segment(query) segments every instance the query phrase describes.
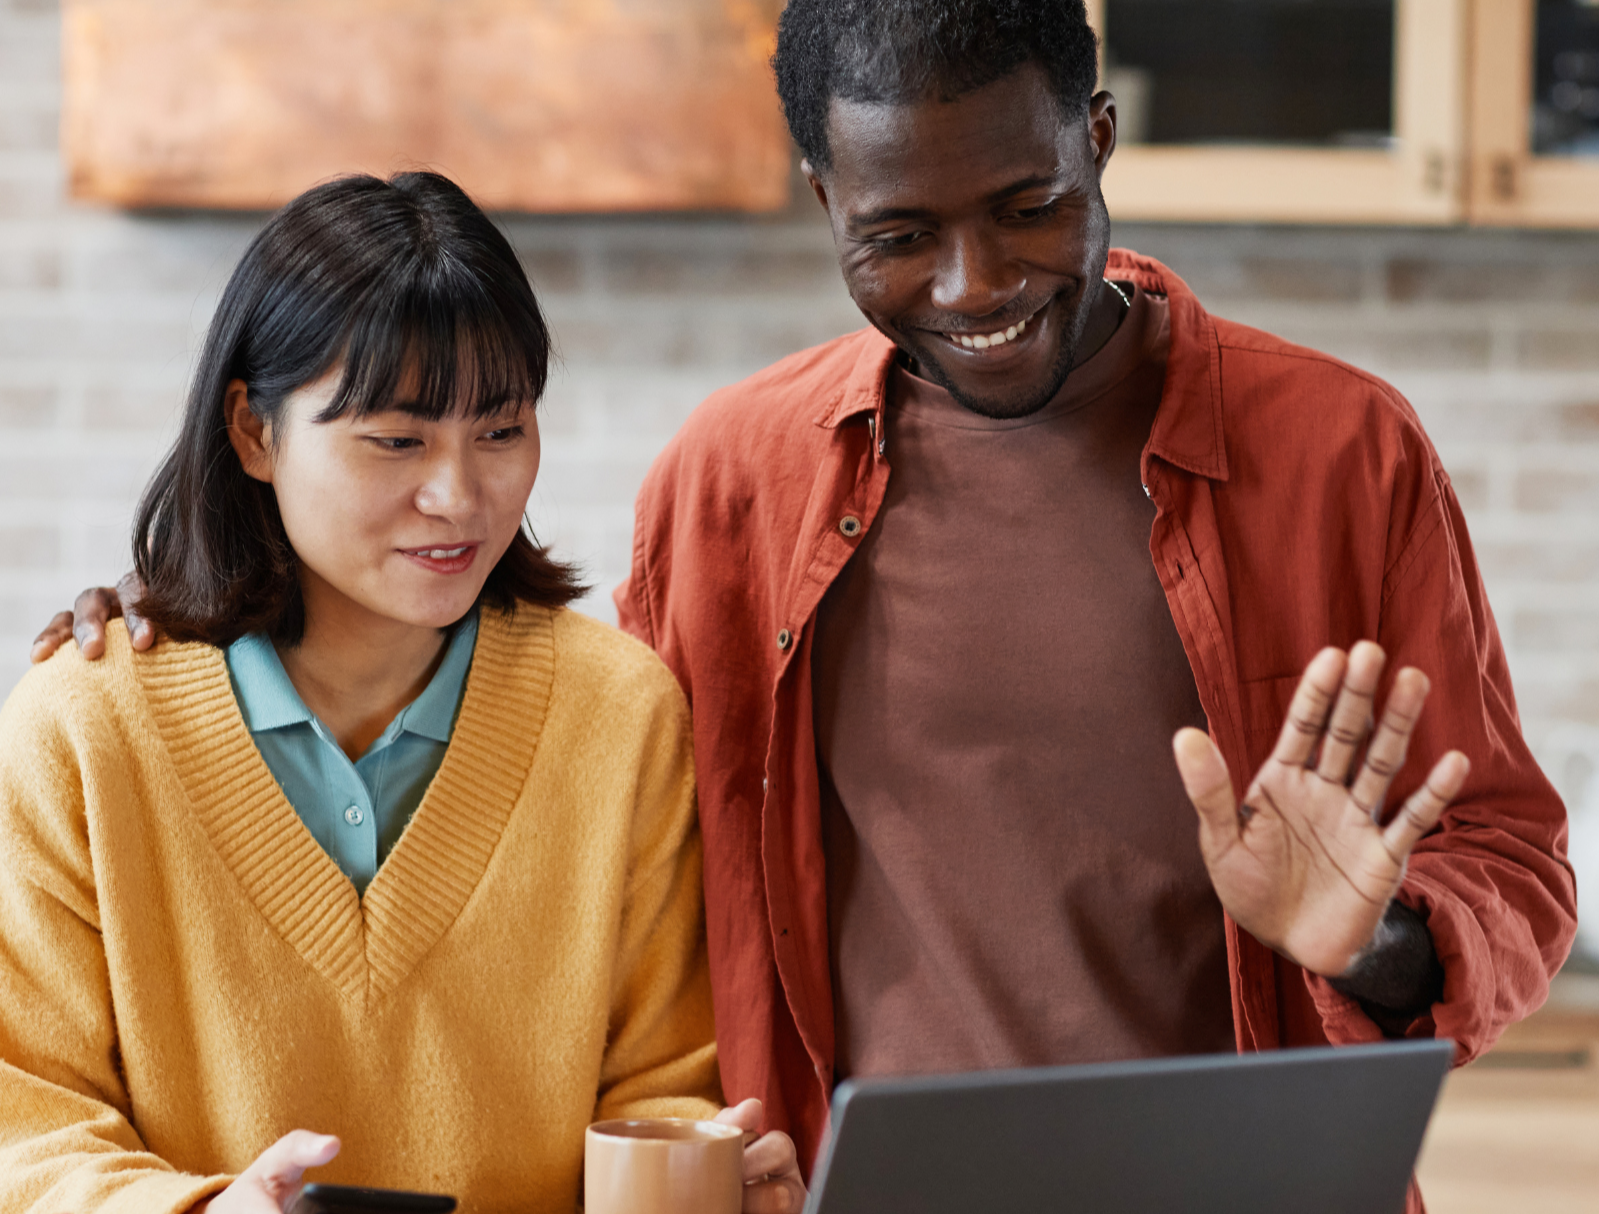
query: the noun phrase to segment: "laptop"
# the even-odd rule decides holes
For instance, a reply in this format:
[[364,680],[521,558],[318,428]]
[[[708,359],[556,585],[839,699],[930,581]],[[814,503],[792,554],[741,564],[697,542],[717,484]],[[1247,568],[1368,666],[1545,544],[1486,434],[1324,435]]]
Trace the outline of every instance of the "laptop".
[[1076,1066],[845,1082],[834,1094],[831,1137],[816,1170],[805,1214],[989,1214],[1000,1211],[1100,1214],[1402,1214],[1411,1172],[1452,1053],[1450,1041],[1431,1040]]

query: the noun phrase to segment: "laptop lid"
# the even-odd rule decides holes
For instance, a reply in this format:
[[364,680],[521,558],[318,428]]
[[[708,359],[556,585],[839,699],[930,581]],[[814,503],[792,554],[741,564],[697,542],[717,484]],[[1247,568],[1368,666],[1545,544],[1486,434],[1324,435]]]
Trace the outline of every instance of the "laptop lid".
[[1428,1040],[1078,1066],[845,1082],[834,1095],[831,1136],[813,1179],[807,1214],[877,1214],[898,1210],[927,1214],[989,1214],[994,1211],[1075,1211],[1103,1214],[1400,1214],[1428,1120],[1453,1053],[1450,1041]]

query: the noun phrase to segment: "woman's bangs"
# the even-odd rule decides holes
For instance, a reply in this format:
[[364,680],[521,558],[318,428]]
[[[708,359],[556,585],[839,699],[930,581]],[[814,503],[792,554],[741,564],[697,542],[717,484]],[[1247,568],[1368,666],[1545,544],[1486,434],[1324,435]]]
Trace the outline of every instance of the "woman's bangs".
[[466,301],[441,299],[437,292],[406,301],[413,307],[374,307],[352,325],[344,345],[344,374],[339,389],[317,420],[328,421],[350,412],[357,418],[394,408],[433,421],[455,416],[490,417],[515,406],[534,406],[543,394],[547,375],[547,336],[538,310],[514,298],[491,301],[480,288]]

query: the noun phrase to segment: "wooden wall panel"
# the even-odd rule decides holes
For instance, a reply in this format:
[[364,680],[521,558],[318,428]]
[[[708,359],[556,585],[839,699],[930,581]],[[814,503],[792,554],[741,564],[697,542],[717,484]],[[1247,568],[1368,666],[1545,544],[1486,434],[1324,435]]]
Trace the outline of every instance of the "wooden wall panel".
[[271,208],[330,175],[359,170],[382,174],[422,165],[448,173],[489,209],[552,212],[664,209],[775,210],[788,200],[789,146],[768,65],[780,0],[64,0],[64,151],[74,197],[139,207]]

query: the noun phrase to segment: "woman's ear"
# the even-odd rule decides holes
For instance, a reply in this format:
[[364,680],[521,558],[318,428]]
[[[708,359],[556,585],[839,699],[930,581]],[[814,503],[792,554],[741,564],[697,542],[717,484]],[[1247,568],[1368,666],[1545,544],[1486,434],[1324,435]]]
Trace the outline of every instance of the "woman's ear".
[[266,423],[250,409],[247,383],[240,379],[233,379],[227,385],[223,407],[229,440],[240,460],[246,475],[269,484],[272,480],[272,464],[266,436]]

